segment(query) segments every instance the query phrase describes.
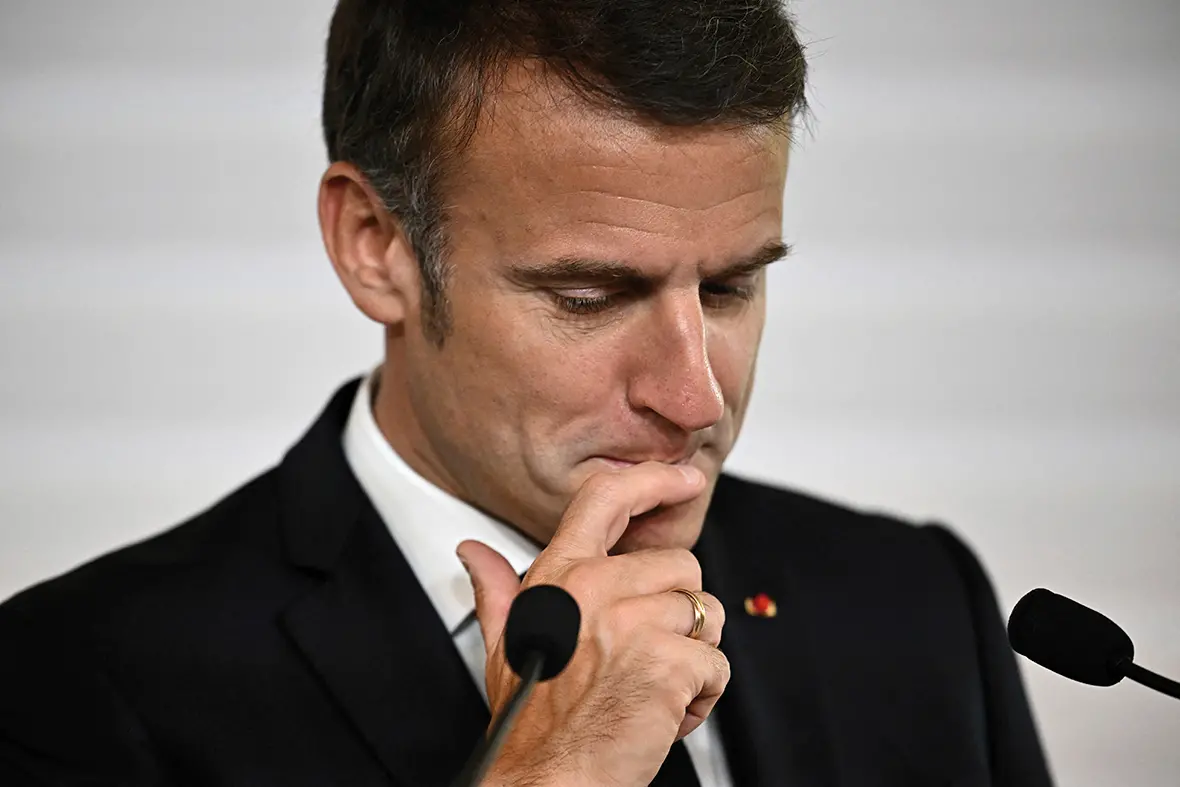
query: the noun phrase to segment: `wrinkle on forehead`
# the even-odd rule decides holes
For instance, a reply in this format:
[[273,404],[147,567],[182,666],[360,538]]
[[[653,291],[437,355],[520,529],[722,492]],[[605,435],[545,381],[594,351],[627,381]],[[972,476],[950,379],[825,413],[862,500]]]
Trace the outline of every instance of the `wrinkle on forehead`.
[[[662,199],[654,199],[637,196],[630,196],[619,193],[617,189],[593,188],[582,188],[566,191],[556,196],[584,196],[590,199],[603,197],[618,203],[633,203],[635,208],[644,208],[658,206],[675,211],[697,213],[723,209],[735,202],[744,198],[761,196],[760,187],[748,187],[722,199],[710,198],[699,204],[673,204]],[[662,197],[668,194],[667,189],[654,188],[656,195]]]

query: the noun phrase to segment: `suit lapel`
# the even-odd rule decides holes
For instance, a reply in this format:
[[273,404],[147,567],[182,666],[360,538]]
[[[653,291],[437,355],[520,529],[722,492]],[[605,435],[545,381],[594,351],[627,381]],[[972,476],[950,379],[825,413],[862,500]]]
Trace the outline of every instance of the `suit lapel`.
[[450,636],[389,533],[350,472],[340,444],[340,436],[356,384],[343,388],[308,434],[285,458],[280,474],[286,547],[291,561],[315,580],[315,588],[284,610],[282,625],[349,721],[395,781],[408,787],[447,784],[456,774],[490,722],[488,711]]
[[[758,560],[758,556],[778,551],[765,544],[741,544],[733,534],[759,528],[726,528],[725,519],[734,516],[749,516],[755,512],[733,510],[723,492],[724,477],[718,488],[710,514],[695,551],[702,565],[705,589],[719,597],[728,615],[720,647],[731,663],[731,680],[715,711],[734,784],[745,785],[819,787],[837,784],[836,764],[818,685],[819,677],[798,602],[799,595],[783,568],[785,560]],[[762,592],[773,598],[778,608],[775,617],[756,617],[745,612],[745,599]]]

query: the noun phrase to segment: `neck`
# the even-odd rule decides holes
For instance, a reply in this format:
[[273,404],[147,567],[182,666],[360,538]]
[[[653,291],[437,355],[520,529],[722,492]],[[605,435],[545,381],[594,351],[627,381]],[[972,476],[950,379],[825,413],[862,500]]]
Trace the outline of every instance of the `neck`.
[[392,342],[387,342],[385,360],[374,379],[375,394],[372,403],[373,416],[382,435],[392,448],[407,465],[426,480],[453,497],[471,503],[461,492],[458,483],[446,470],[431,446],[418,419],[409,394],[409,387],[404,376],[404,358]]

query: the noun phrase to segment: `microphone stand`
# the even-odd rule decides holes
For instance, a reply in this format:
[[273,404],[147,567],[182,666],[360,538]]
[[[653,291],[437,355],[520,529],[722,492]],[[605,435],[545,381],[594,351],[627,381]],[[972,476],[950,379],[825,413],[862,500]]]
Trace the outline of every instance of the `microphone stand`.
[[1159,675],[1136,664],[1127,657],[1114,662],[1112,667],[1129,679],[1173,698],[1180,699],[1180,683]]
[[455,780],[454,787],[477,787],[483,779],[511,730],[515,719],[531,694],[540,677],[544,663],[544,653],[534,650],[527,658],[524,668],[521,672],[522,680],[506,704],[486,736],[471,754],[463,770]]

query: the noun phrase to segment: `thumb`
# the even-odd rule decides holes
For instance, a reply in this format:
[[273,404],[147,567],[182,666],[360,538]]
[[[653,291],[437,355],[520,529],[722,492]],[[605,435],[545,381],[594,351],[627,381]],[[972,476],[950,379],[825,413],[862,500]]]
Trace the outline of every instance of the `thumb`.
[[470,577],[474,593],[476,614],[484,639],[486,648],[489,653],[495,648],[501,637],[510,607],[520,588],[520,580],[508,561],[492,548],[478,541],[466,540],[458,546],[457,555]]

